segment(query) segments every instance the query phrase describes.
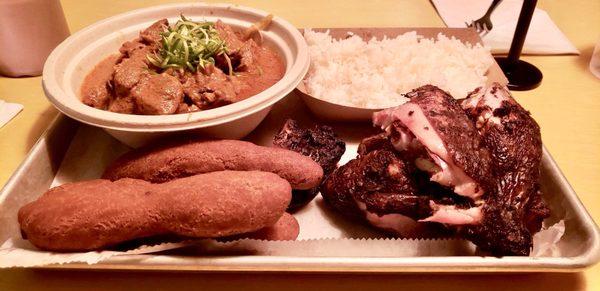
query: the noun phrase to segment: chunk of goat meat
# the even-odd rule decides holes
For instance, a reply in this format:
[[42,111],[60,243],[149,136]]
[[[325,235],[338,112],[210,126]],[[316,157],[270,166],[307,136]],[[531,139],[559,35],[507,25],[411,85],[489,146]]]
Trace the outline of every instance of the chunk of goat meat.
[[142,41],[146,44],[151,45],[159,45],[162,38],[161,33],[165,32],[169,26],[169,23],[167,19],[162,19],[153,23],[151,26],[140,32],[140,37]]
[[125,57],[131,57],[135,51],[142,50],[147,48],[146,44],[142,43],[140,38],[133,39],[135,40],[124,42],[119,49],[119,52]]
[[224,24],[221,20],[217,20],[215,24],[215,29],[216,29],[218,33],[220,38],[228,45],[228,50],[231,51],[236,51],[243,45],[243,41],[241,41],[233,30],[231,26]]
[[205,72],[198,71],[193,78],[187,78],[183,84],[185,94],[188,96],[192,103],[202,110],[216,107],[233,103],[237,101],[237,96],[236,87],[233,83],[228,81],[229,77],[218,68],[211,66],[211,70]]
[[122,59],[114,68],[113,82],[115,87],[115,92],[117,96],[127,96],[130,94],[130,90],[142,79],[150,75],[150,72],[146,58],[147,49],[142,49],[134,51],[130,57]]
[[134,52],[141,50],[145,50],[144,55],[149,54],[153,52],[157,49],[162,46],[161,40],[162,38],[161,34],[167,30],[169,24],[167,19],[163,19],[154,23],[149,27],[139,33],[139,37],[127,42],[123,43],[118,51],[126,57],[131,57]]
[[136,107],[136,112],[139,114],[154,115],[171,114],[176,112],[183,98],[183,89],[177,78],[166,74],[159,75],[153,75],[143,79],[132,89],[131,94],[135,101]]

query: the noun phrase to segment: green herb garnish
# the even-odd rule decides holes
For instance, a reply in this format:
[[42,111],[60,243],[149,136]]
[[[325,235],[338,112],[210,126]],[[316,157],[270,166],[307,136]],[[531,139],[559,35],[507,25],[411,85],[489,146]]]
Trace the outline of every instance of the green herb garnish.
[[214,64],[216,56],[223,55],[228,64],[230,75],[233,71],[231,61],[227,53],[227,45],[219,36],[218,32],[212,22],[194,22],[181,15],[181,19],[172,27],[169,27],[166,32],[161,33],[163,47],[158,50],[154,55],[147,55],[147,60],[155,66],[163,69],[172,68],[178,68],[190,71],[195,72],[200,68],[204,69],[207,64]]

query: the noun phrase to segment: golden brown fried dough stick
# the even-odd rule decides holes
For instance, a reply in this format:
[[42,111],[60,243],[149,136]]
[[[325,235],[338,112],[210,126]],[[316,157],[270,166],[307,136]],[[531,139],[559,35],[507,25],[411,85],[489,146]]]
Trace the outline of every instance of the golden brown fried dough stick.
[[266,227],[254,232],[217,239],[224,242],[247,238],[250,239],[255,239],[273,241],[289,241],[296,240],[299,234],[300,229],[298,221],[296,220],[294,216],[288,213],[284,213],[278,221],[274,225]]
[[300,228],[298,222],[292,214],[284,213],[280,219],[273,225],[259,230],[248,235],[247,238],[256,239],[275,241],[285,241],[296,240],[299,234]]
[[286,149],[259,146],[249,142],[236,140],[218,140],[214,141],[181,141],[141,148],[125,154],[119,158],[104,171],[103,178],[115,181],[122,178],[132,178],[144,180],[155,183],[162,183],[177,178],[203,173],[225,170],[247,171],[254,170],[276,173],[290,183],[294,189],[309,189],[320,184],[323,174],[322,168],[310,158]]
[[161,184],[152,184],[143,180],[124,179],[113,182],[106,180],[96,180],[67,184],[50,189],[37,200],[26,205],[20,209],[18,217],[23,235],[34,245],[41,249],[53,251],[79,251],[100,249],[134,239],[169,234],[181,236],[207,238],[229,236],[244,233],[253,232],[276,223],[283,214],[291,198],[291,187],[287,181],[272,173],[255,171],[242,172],[232,171],[222,171],[188,177]]

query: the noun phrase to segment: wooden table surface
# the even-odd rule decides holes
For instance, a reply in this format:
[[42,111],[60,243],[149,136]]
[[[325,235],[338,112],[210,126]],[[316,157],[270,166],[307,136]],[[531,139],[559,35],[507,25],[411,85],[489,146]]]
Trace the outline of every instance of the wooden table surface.
[[[532,56],[523,58],[536,65],[544,74],[543,85],[532,91],[514,93],[519,102],[531,112],[542,128],[543,140],[579,196],[596,221],[600,221],[600,82],[589,72],[588,66],[595,43],[600,40],[600,0],[578,1],[545,0],[539,1],[538,6],[547,11],[560,28],[582,53],[578,56]],[[116,272],[62,271],[49,271],[14,269],[0,271],[0,290],[132,290],[159,289],[171,290],[212,288],[238,290],[290,290],[323,289],[331,290],[376,288],[382,290],[483,290],[521,289],[526,290],[569,290],[600,289],[600,264],[581,273],[569,274],[482,275],[440,275],[436,274],[400,275],[228,274]],[[240,4],[269,11],[286,19],[298,27],[444,26],[430,2],[422,0],[407,1],[391,0],[351,1],[295,0],[236,1]],[[26,108],[14,120],[0,130],[0,185],[4,184],[57,113],[44,96],[41,86],[41,78],[0,78],[0,99],[23,104]],[[61,0],[71,31],[76,31],[101,19],[129,10],[173,1],[150,0],[122,1]]]

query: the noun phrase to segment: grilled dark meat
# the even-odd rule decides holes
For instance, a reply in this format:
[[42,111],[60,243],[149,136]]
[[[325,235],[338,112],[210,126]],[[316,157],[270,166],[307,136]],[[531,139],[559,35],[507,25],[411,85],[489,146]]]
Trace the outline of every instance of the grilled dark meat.
[[365,218],[355,199],[353,193],[356,192],[356,188],[360,182],[355,178],[360,171],[356,169],[360,166],[360,159],[354,159],[335,170],[323,183],[321,187],[321,194],[326,202],[334,209],[348,218]]
[[368,137],[363,139],[359,145],[357,151],[359,155],[365,155],[370,152],[377,150],[385,150],[394,152],[395,150],[393,145],[389,138],[389,134],[384,132],[379,134]]
[[466,209],[452,205],[441,205],[432,201],[433,214],[423,220],[453,225],[478,224],[481,220],[482,197],[493,185],[490,166],[490,153],[484,146],[478,132],[473,123],[465,113],[458,102],[445,92],[434,86],[427,85],[419,88],[407,94],[411,101],[400,106],[375,113],[373,119],[375,124],[385,130],[395,149],[417,168],[429,174],[430,180],[451,189],[457,194],[473,200],[472,207]]
[[543,220],[550,216],[550,210],[547,206],[542,197],[542,193],[540,189],[539,182],[536,186],[535,191],[530,194],[529,200],[525,207],[524,223],[529,232],[533,234],[539,231],[542,227]]
[[321,166],[326,174],[330,174],[336,167],[337,163],[345,151],[345,142],[339,139],[331,127],[324,125],[317,125],[310,129],[305,129],[300,127],[297,121],[292,119],[288,119],[278,134],[274,136],[273,144],[280,147],[295,151],[311,158]]
[[[455,205],[461,209],[465,209],[474,206],[471,199],[458,195],[448,188],[436,183],[430,181],[429,174],[417,169],[413,162],[416,153],[421,153],[421,151],[396,151],[393,146],[394,136],[386,133],[381,133],[362,140],[358,147],[359,159],[363,159],[368,153],[376,151],[388,151],[393,153],[403,164],[403,173],[407,183],[413,184],[416,189],[415,195],[422,196],[426,196],[437,204],[446,205]],[[375,208],[370,209],[377,213],[386,213]],[[398,212],[398,210],[391,209],[386,212],[389,213]],[[415,220],[425,217],[410,216]]]
[[532,235],[541,228],[542,221],[550,214],[542,198],[539,185],[542,148],[539,126],[502,86],[496,84],[489,89],[476,92],[460,103],[435,86],[423,86],[408,94],[410,101],[403,105],[376,113],[373,122],[383,129],[383,133],[364,139],[358,148],[359,157],[333,172],[321,190],[325,200],[337,210],[349,216],[366,219],[373,225],[404,235],[412,232],[424,237],[424,226],[437,226],[440,233],[455,230],[457,234],[472,241],[482,250],[498,256],[509,255],[528,255],[532,246]]
[[[412,237],[416,235],[436,236],[447,235],[447,229],[441,225],[430,223],[417,223],[418,220],[432,215],[431,197],[419,195],[416,182],[410,174],[406,163],[394,152],[384,149],[375,149],[365,152],[355,159],[340,167],[331,174],[322,187],[321,193],[327,203],[337,211],[350,218],[365,220],[377,227],[405,237]],[[366,139],[362,144],[368,143],[373,140]],[[438,203],[450,203],[441,199]]]
[[[326,177],[334,171],[341,157],[345,151],[345,142],[339,139],[331,127],[323,125],[317,125],[312,128],[308,129],[301,128],[296,120],[288,119],[283,126],[279,133],[274,136],[273,144],[279,147],[295,151],[311,158],[315,161],[323,168],[324,174],[323,182],[328,178]],[[320,186],[306,190],[293,190],[293,196],[288,211],[293,211],[305,205],[313,199],[320,192]]]
[[[422,159],[433,161],[437,168],[428,167],[427,171],[432,171],[432,180],[446,186],[453,188],[457,194],[475,199],[480,198],[491,183],[490,158],[489,151],[484,146],[475,126],[466,115],[457,101],[445,92],[434,86],[426,85],[414,90],[406,95],[411,100],[400,106],[375,113],[373,117],[374,124],[387,131],[391,136],[395,148],[400,151],[420,151],[428,154]],[[427,151],[422,151],[422,146]]]
[[440,205],[434,201],[431,206],[433,214],[421,221],[432,221],[455,226],[465,238],[470,239],[482,249],[496,255],[528,255],[532,245],[532,235],[540,229],[542,220],[550,214],[541,198],[539,188],[539,176],[541,156],[541,141],[539,127],[529,115],[510,95],[504,88],[496,84],[488,90],[477,92],[460,104],[445,92],[433,86],[423,86],[408,94],[409,103],[374,114],[374,123],[386,131],[394,148],[410,161],[414,161],[415,167],[431,175],[431,180],[452,189],[456,193],[472,200],[469,208],[452,205]]
[[[424,222],[438,222],[451,225],[478,224],[481,219],[481,197],[490,184],[489,153],[483,146],[477,130],[458,103],[449,95],[433,86],[425,86],[408,94],[412,101],[401,106],[374,114],[374,124],[381,126],[385,132],[365,139],[359,146],[358,151],[360,156],[332,174],[322,192],[327,201],[339,211],[355,216],[364,216],[372,224],[381,228],[392,229],[402,235],[414,229],[414,225],[428,225]],[[356,208],[362,211],[357,215]]]
[[469,116],[475,123],[486,147],[490,150],[493,170],[497,181],[494,195],[488,195],[483,212],[486,218],[480,226],[468,227],[466,233],[467,237],[485,249],[497,255],[510,254],[527,255],[532,246],[532,237],[534,233],[540,230],[542,221],[551,214],[541,198],[541,192],[539,188],[540,168],[542,153],[542,144],[539,126],[526,110],[521,107],[504,87],[497,83],[484,91],[476,92],[462,102],[463,107]]

